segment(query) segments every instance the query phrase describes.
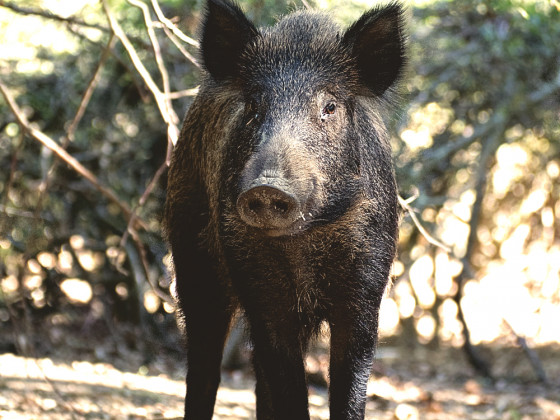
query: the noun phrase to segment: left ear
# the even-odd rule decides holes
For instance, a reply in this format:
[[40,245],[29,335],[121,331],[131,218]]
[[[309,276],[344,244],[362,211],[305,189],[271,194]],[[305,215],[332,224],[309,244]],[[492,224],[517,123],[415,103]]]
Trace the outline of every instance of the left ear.
[[402,5],[396,2],[372,9],[364,14],[345,32],[342,42],[351,51],[353,58],[356,62],[361,82],[377,95],[381,95],[397,81],[402,72],[406,60],[405,53],[404,18]]

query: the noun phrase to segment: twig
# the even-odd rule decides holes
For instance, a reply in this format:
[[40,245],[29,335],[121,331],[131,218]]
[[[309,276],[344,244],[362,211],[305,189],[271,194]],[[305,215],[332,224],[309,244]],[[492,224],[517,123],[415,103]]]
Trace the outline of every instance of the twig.
[[173,99],[177,99],[188,96],[195,96],[197,95],[199,91],[199,87],[195,87],[197,88],[188,89],[176,92],[172,92],[169,94],[169,98],[173,100]]
[[167,18],[165,16],[161,10],[159,5],[158,0],[152,0],[151,2],[159,21],[166,27],[172,31],[174,35],[183,41],[195,47],[199,48],[199,43],[195,40],[190,37],[186,36],[183,32],[178,29],[176,25]]
[[165,97],[167,109],[165,110],[169,113],[171,104],[168,98],[170,92],[169,75],[162,58],[160,45],[154,30],[153,29],[153,23],[150,12],[146,4],[139,0],[127,0],[128,3],[138,8],[142,11],[148,35],[152,46],[159,71],[162,78],[163,90]]
[[192,63],[198,68],[201,68],[201,66],[196,58],[182,46],[178,39],[171,30],[169,30],[167,26],[163,25],[162,27],[167,36],[173,43],[182,54]]
[[149,267],[146,257],[146,252],[138,233],[134,228],[134,222],[138,209],[142,207],[153,190],[168,167],[167,162],[164,162],[158,169],[156,173],[140,199],[137,205],[132,212],[132,216],[129,221],[127,228],[120,241],[120,246],[122,249],[126,249],[126,243],[129,235],[132,237],[140,256],[144,270],[145,276],[153,290],[161,299],[172,305],[175,305],[174,301],[168,296],[164,294],[150,279],[148,267]]
[[[37,215],[36,212],[21,210],[16,208],[5,206],[7,205],[0,204],[0,213],[3,213],[9,216],[15,216],[21,218],[25,218],[34,219],[39,218],[46,221],[51,222],[55,221],[51,216],[47,215]],[[0,225],[1,228],[0,231],[4,231],[2,225]]]
[[74,141],[74,135],[78,125],[80,122],[91,99],[91,97],[98,84],[103,66],[104,66],[116,42],[116,39],[112,33],[103,51],[93,75],[90,80],[83,95],[76,113],[67,131],[65,142],[70,141]]
[[410,205],[411,199],[404,200],[399,194],[398,198],[399,204],[408,212],[417,228],[426,240],[433,245],[438,247],[442,249],[447,253],[452,252],[450,248],[430,235],[427,231],[423,226],[416,215],[414,209]]
[[[18,121],[21,127],[27,131],[30,135],[46,147],[54,152],[57,156],[63,160],[73,169],[84,178],[90,182],[93,186],[107,198],[118,206],[128,220],[131,216],[131,211],[127,204],[123,202],[117,197],[113,191],[102,185],[94,174],[87,169],[85,167],[47,135],[31,126],[27,119],[15,101],[13,97],[5,85],[0,80],[0,91],[4,97],[9,107]],[[142,223],[143,227],[146,225]]]
[[[89,82],[83,95],[75,115],[66,132],[66,135],[62,141],[62,148],[66,149],[69,143],[74,141],[74,135],[78,125],[81,120],[90,101],[93,93],[97,86],[102,69],[117,39],[111,34],[109,41],[104,49],[95,71]],[[44,194],[48,188],[50,181],[50,177],[58,165],[59,161],[55,160],[47,171],[45,176],[37,188],[38,194],[38,201],[35,210],[37,218],[42,209]]]
[[[115,60],[123,67],[130,76],[135,87],[142,101],[142,102],[146,104],[150,102],[151,98],[148,92],[142,81],[140,81],[137,74],[125,60],[122,56],[117,53],[114,49],[110,49],[110,53]],[[73,34],[84,40],[97,48],[101,47],[100,44],[92,40],[86,36],[75,29],[76,28],[69,27],[68,30]]]
[[17,6],[9,1],[0,1],[0,7],[4,7],[10,9],[19,14],[26,15],[32,15],[39,16],[50,19],[72,24],[80,25],[85,27],[97,29],[104,32],[109,32],[111,31],[107,28],[97,24],[91,24],[74,17],[64,17],[54,14],[50,12]]
[[159,181],[161,177],[165,172],[168,166],[165,161],[158,169],[156,173],[141,197],[138,203],[132,211],[132,215],[130,219],[126,230],[121,239],[120,245],[123,249],[127,239],[130,231],[134,228],[134,221],[136,218],[137,211],[144,205],[147,199]]
[[[506,111],[510,101],[506,101],[503,106],[497,109],[494,119],[495,120],[493,135],[488,138],[483,144],[483,149],[481,153],[479,166],[476,175],[475,188],[476,198],[471,211],[471,218],[469,222],[470,228],[465,255],[461,260],[463,265],[463,269],[457,277],[457,291],[453,297],[458,307],[458,318],[463,327],[463,333],[464,341],[463,348],[471,365],[481,374],[487,377],[492,378],[490,366],[486,360],[481,357],[477,350],[472,344],[470,338],[470,332],[463,313],[461,302],[463,290],[463,286],[467,277],[472,275],[471,262],[471,258],[478,240],[477,231],[487,184],[487,172],[489,164],[500,144],[500,140],[507,125],[508,120]],[[511,92],[511,83],[508,83],[510,89],[506,92]]]
[[523,350],[529,360],[532,367],[540,382],[548,386],[550,383],[546,375],[545,371],[539,358],[535,351],[529,347],[525,338],[521,336],[517,333],[509,322],[504,318],[502,318],[504,323],[516,338],[517,342]]
[[136,230],[132,228],[129,232],[134,242],[136,248],[139,254],[142,265],[143,270],[145,277],[145,279],[152,289],[161,300],[175,307],[175,303],[173,299],[168,295],[161,291],[159,287],[155,284],[153,282],[149,274],[149,265],[147,259],[147,253],[144,245]]
[[467,136],[462,136],[456,140],[452,141],[441,141],[436,138],[435,137],[434,142],[445,143],[442,147],[426,149],[418,159],[426,163],[421,168],[419,172],[415,177],[422,177],[426,174],[431,172],[436,167],[443,162],[448,162],[450,155],[469,146],[477,140],[483,138],[493,131],[496,125],[496,122],[493,118],[482,126],[477,126],[471,135]]
[[154,81],[139,57],[134,47],[118,22],[113,15],[107,4],[107,0],[101,0],[103,5],[104,10],[112,30],[119,39],[127,51],[135,67],[152,93],[155,99],[161,114],[168,127],[168,138],[174,146],[177,141],[179,133],[178,124],[179,119],[173,109],[168,109],[166,98]]
[[302,0],[302,4],[306,7],[306,9],[310,10],[313,9],[311,5],[309,4],[307,0]]
[[[13,183],[17,166],[18,156],[20,152],[23,148],[24,142],[24,131],[20,129],[19,138],[19,144],[16,149],[12,156],[10,167],[10,173],[5,188],[4,195],[2,201],[3,204],[0,207],[0,211],[10,216],[11,212],[7,205],[10,199],[10,192],[12,188]],[[2,219],[2,224],[0,224],[0,228],[1,228],[3,232],[5,228],[4,223],[5,219]]]
[[560,70],[556,76],[555,80],[540,87],[540,89],[531,93],[528,97],[529,101],[532,103],[540,102],[545,98],[555,92],[560,90]]

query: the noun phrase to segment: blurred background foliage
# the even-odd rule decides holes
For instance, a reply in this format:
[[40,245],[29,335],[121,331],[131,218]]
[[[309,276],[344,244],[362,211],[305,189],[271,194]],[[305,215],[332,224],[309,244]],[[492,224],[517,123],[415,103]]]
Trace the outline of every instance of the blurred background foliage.
[[[409,2],[411,70],[403,89],[402,115],[393,142],[397,175],[407,211],[403,213],[399,255],[394,267],[394,282],[383,303],[381,321],[384,340],[402,339],[412,345],[463,346],[467,337],[474,344],[496,342],[511,345],[521,337],[533,345],[559,343],[558,324],[560,317],[560,65],[560,4],[555,0],[424,0]],[[133,227],[118,205],[106,199],[85,179],[24,131],[4,98],[0,99],[0,323],[14,334],[0,344],[0,350],[49,354],[67,340],[68,329],[96,335],[111,334],[124,325],[132,331],[126,346],[143,348],[144,344],[179,349],[169,294],[169,276],[166,270],[167,251],[159,230],[165,193],[165,176],[156,180],[155,187],[137,210],[143,228]],[[7,86],[30,123],[60,144],[130,208],[135,208],[166,157],[167,128],[152,96],[121,43],[110,39],[109,25],[100,3],[95,0],[28,0],[24,2],[3,1],[0,5],[0,81]],[[258,25],[270,25],[282,14],[308,5],[326,10],[346,25],[375,3],[371,0],[335,1],[242,0],[241,5]],[[162,82],[141,11],[130,2],[114,0],[110,6],[157,85]],[[155,27],[173,93],[196,87],[200,72],[167,38],[160,25]],[[160,0],[161,9],[181,30],[195,38],[202,0]],[[191,92],[174,97],[172,106],[181,119],[192,100]],[[75,130],[72,124],[88,85],[96,87]],[[184,42],[181,46],[196,57],[196,48]],[[108,352],[119,351],[116,339]],[[464,321],[471,335],[465,336]],[[419,223],[430,235],[420,232]],[[144,340],[134,339],[140,331]]]

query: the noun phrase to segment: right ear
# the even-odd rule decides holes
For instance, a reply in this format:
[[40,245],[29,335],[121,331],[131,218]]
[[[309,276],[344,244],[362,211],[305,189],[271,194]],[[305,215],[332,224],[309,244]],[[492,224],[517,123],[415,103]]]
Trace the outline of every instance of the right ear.
[[361,80],[374,94],[381,95],[399,79],[406,61],[404,26],[404,12],[401,5],[397,0],[384,6],[379,6],[363,14],[344,34],[343,43],[351,50],[357,65]]
[[208,0],[202,27],[202,34],[200,47],[204,66],[211,75],[217,80],[221,80],[233,78],[238,75],[241,55],[246,45],[260,33],[237,5],[227,0]]

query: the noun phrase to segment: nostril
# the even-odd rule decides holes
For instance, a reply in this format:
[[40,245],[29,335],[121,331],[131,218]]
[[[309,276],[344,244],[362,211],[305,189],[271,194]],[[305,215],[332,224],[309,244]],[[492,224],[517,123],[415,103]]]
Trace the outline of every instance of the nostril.
[[255,213],[259,213],[263,208],[263,202],[257,199],[251,199],[253,200],[249,200],[247,204],[249,210]]
[[278,212],[283,214],[289,211],[290,209],[290,204],[287,202],[283,200],[274,200],[272,203],[274,210]]

